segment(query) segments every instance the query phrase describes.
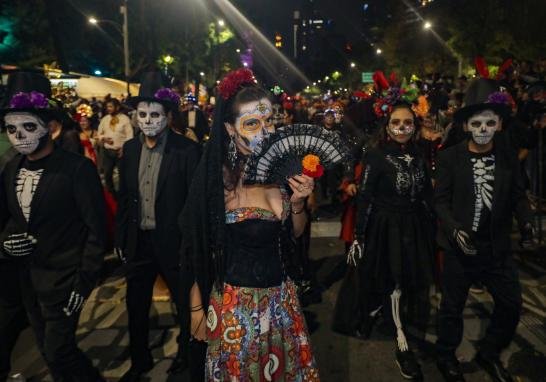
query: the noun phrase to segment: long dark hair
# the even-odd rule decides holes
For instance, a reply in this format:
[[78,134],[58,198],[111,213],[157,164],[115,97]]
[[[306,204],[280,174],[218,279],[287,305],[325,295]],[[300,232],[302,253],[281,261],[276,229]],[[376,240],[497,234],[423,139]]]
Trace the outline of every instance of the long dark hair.
[[384,117],[377,122],[379,128],[378,128],[376,133],[372,139],[370,147],[381,147],[385,145],[390,139],[390,138],[387,132],[387,127],[390,121],[392,114],[395,110],[402,109],[406,109],[410,111],[412,115],[414,120],[415,130],[414,134],[408,142],[408,145],[413,145],[416,140],[418,130],[420,126],[419,121],[415,113],[412,109],[410,104],[405,103],[399,103],[394,106],[391,112],[388,116]]
[[[272,98],[270,93],[264,89],[256,85],[251,85],[242,88],[236,95],[228,100],[225,106],[225,110],[223,116],[223,123],[227,123],[234,125],[239,113],[239,109],[242,104],[258,101],[265,98],[271,101]],[[233,168],[228,156],[228,149],[231,139],[225,128],[222,131],[222,138],[224,178],[224,188],[228,191],[233,191],[237,186],[241,178],[246,160],[246,156],[239,152],[237,158],[237,162]]]

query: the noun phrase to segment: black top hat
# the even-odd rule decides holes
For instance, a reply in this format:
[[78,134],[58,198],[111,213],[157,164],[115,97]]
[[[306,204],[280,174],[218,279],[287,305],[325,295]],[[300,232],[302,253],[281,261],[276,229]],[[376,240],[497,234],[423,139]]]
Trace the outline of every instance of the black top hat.
[[137,108],[139,102],[157,102],[163,105],[168,111],[177,108],[180,103],[180,98],[175,92],[170,89],[167,79],[161,72],[155,71],[153,72],[147,72],[143,73],[138,96],[128,98],[126,102],[128,104],[133,108]]
[[9,74],[8,78],[6,95],[2,103],[2,107],[0,110],[0,118],[10,112],[28,112],[47,117],[63,119],[63,112],[62,107],[58,101],[51,98],[51,86],[49,81],[43,74],[30,72],[14,72]]
[[500,116],[504,118],[510,114],[510,107],[505,103],[494,103],[490,97],[496,93],[501,93],[500,84],[495,80],[487,78],[480,78],[473,81],[469,86],[465,94],[463,105],[460,109],[456,111],[454,118],[459,121],[465,121],[473,115],[483,110],[492,110]]

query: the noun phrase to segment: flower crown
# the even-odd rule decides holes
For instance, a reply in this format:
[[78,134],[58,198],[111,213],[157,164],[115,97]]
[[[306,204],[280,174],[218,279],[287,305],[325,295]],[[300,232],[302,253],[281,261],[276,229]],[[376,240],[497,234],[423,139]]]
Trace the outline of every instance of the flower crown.
[[10,99],[10,108],[17,109],[45,109],[49,107],[55,107],[55,102],[47,98],[42,92],[32,91],[28,93],[22,92],[17,93]]
[[248,69],[243,68],[229,73],[223,79],[218,86],[218,92],[226,102],[230,98],[238,92],[243,85],[251,84],[255,84],[256,80],[252,71]]
[[78,122],[80,121],[82,117],[91,118],[93,115],[93,111],[91,106],[87,104],[80,104],[76,109],[76,113],[74,116],[74,120],[75,118]]
[[164,101],[168,101],[174,103],[178,108],[180,105],[180,96],[170,88],[161,88],[154,93],[154,98]]
[[373,106],[375,114],[379,117],[383,117],[389,115],[392,111],[395,105],[403,102],[406,103],[411,104],[415,103],[418,97],[418,89],[414,87],[398,84],[394,73],[391,73],[390,78],[390,84],[381,70],[374,73],[373,78],[378,96]]

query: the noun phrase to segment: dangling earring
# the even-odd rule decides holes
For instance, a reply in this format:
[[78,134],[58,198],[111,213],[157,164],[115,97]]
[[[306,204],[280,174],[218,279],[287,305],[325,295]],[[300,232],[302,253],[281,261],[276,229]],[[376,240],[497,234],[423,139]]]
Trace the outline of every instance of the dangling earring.
[[233,169],[235,169],[238,155],[237,148],[235,142],[234,136],[232,134],[230,137],[230,142],[228,146],[228,158],[230,162],[232,170]]

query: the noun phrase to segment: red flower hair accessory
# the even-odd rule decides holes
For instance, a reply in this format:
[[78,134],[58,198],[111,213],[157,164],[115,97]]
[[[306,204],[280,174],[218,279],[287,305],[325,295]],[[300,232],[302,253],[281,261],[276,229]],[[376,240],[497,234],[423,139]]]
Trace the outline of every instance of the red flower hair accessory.
[[256,83],[256,80],[252,71],[245,68],[243,68],[236,71],[231,72],[227,74],[218,86],[218,91],[224,100],[227,100],[237,93],[237,92],[243,85]]

